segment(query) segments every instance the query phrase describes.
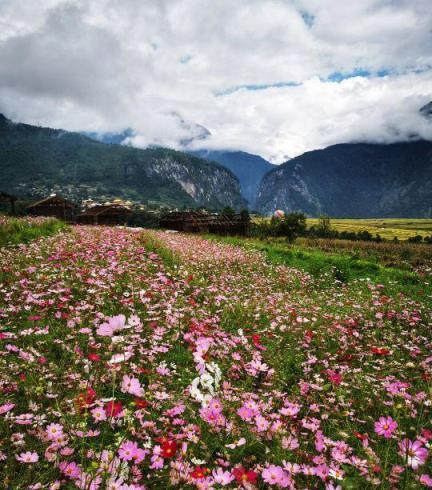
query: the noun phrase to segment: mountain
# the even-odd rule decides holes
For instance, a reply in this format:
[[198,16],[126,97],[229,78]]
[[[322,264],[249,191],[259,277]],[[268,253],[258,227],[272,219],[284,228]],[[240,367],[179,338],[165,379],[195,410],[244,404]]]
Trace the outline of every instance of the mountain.
[[21,194],[43,194],[54,191],[63,193],[66,197],[104,199],[119,197],[143,202],[150,201],[157,205],[205,207],[217,209],[228,205],[238,209],[247,205],[241,195],[238,179],[226,168],[191,155],[163,148],[138,149],[127,146],[101,143],[81,134],[54,129],[37,127],[25,124],[14,123],[0,114],[0,189]]
[[432,119],[432,101],[428,103],[421,107],[419,111],[420,113],[421,114],[428,119]]
[[239,180],[242,194],[248,201],[251,209],[255,208],[258,189],[262,178],[267,172],[277,167],[259,156],[240,151],[221,151],[199,150],[192,152],[192,154],[210,161],[214,161],[222,165],[230,170],[236,175]]
[[371,217],[432,217],[432,142],[420,140],[411,142],[387,144],[374,144],[362,143],[338,144],[321,150],[311,151],[292,159],[266,174],[261,183],[258,195],[257,206],[260,212],[268,214],[279,208],[287,211],[300,210],[311,216],[326,214],[333,217],[367,218]]

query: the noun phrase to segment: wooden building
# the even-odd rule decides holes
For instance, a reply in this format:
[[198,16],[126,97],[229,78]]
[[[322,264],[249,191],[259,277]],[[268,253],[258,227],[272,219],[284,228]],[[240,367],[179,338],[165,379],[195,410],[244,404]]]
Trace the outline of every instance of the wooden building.
[[171,212],[162,216],[159,223],[160,227],[172,230],[188,232],[203,233],[209,232],[209,226],[212,219],[210,215],[203,213],[190,211],[184,212]]
[[10,213],[10,214],[15,215],[16,213],[15,202],[16,202],[18,198],[17,197],[4,192],[0,192],[0,204],[4,205],[5,203],[8,208]]
[[237,235],[248,236],[250,229],[250,220],[249,215],[236,214],[230,215],[220,214],[214,217],[216,218],[210,223],[209,228],[210,233],[213,233],[221,235]]
[[77,221],[81,224],[102,225],[125,225],[130,214],[131,214],[131,210],[124,205],[113,203],[114,204],[95,205],[82,212],[78,217]]
[[168,229],[186,232],[201,233],[213,233],[225,235],[246,235],[249,233],[250,221],[248,216],[237,214],[230,215],[220,214],[209,214],[198,212],[188,211],[186,212],[173,212],[165,214],[160,220],[160,227]]
[[52,195],[28,206],[26,211],[30,214],[36,216],[42,216],[53,217],[67,221],[71,221],[74,216],[75,204],[58,195]]

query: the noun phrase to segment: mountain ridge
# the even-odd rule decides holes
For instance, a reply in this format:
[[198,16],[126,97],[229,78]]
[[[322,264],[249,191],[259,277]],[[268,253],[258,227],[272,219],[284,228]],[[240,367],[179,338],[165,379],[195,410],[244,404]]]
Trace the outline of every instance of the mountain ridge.
[[239,181],[234,174],[224,167],[188,154],[164,148],[139,149],[121,145],[101,143],[79,133],[69,132],[61,129],[43,128],[26,124],[13,122],[1,114],[0,119],[0,188],[14,192],[45,193],[54,188],[64,189],[65,194],[77,192],[77,198],[100,197],[118,197],[176,207],[186,206],[191,207],[205,206],[211,209],[219,209],[228,205],[238,209],[247,205],[240,193]]
[[260,185],[257,202],[259,211],[268,214],[279,208],[288,211],[300,210],[311,216],[327,214],[333,217],[361,218],[386,217],[432,217],[432,142],[424,140],[417,141],[386,144],[370,143],[344,143],[330,146],[324,149],[310,151],[288,161],[265,175]]
[[248,200],[250,209],[255,209],[257,195],[259,186],[262,179],[266,173],[277,166],[262,158],[261,156],[242,151],[224,150],[207,150],[203,149],[190,152],[192,154],[208,160],[209,161],[214,161],[224,166],[233,172],[239,180],[241,189],[243,196]]

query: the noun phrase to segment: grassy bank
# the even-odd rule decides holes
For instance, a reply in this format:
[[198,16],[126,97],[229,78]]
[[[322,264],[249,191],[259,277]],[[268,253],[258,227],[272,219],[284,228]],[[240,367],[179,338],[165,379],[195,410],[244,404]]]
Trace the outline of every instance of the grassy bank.
[[33,217],[14,218],[8,217],[0,217],[0,247],[15,245],[22,243],[27,243],[37,238],[54,234],[67,228],[66,224],[56,219],[51,218]]
[[388,267],[380,263],[379,257],[370,260],[361,258],[357,255],[347,252],[334,250],[330,252],[311,247],[309,242],[309,248],[300,243],[290,244],[275,240],[264,241],[256,239],[248,239],[237,237],[224,237],[209,235],[206,237],[221,242],[241,246],[248,250],[257,250],[265,253],[266,257],[271,263],[289,266],[309,273],[313,276],[327,278],[345,283],[350,283],[356,280],[363,281],[371,280],[375,283],[380,283],[388,285],[391,291],[396,294],[402,291],[409,292],[415,296],[425,294],[425,290],[430,286],[419,279],[419,274],[410,268],[409,264],[400,262],[392,267]]
[[[418,235],[424,237],[432,235],[432,219],[428,218],[385,218],[363,219],[343,219],[331,218],[331,228],[338,232],[351,232],[358,233],[366,230],[374,236],[379,234],[382,239],[387,240],[392,240],[396,238],[403,241],[407,240]],[[315,218],[307,218],[307,228],[319,225],[319,219]],[[263,218],[254,218],[258,222]]]

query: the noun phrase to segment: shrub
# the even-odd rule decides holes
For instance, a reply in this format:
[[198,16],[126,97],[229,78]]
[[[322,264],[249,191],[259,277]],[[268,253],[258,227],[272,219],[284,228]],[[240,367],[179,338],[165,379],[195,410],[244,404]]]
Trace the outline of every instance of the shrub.
[[299,212],[294,212],[285,215],[283,219],[272,218],[271,223],[275,230],[275,235],[278,236],[285,237],[289,242],[293,242],[298,236],[305,233],[306,229],[306,217],[303,213]]

